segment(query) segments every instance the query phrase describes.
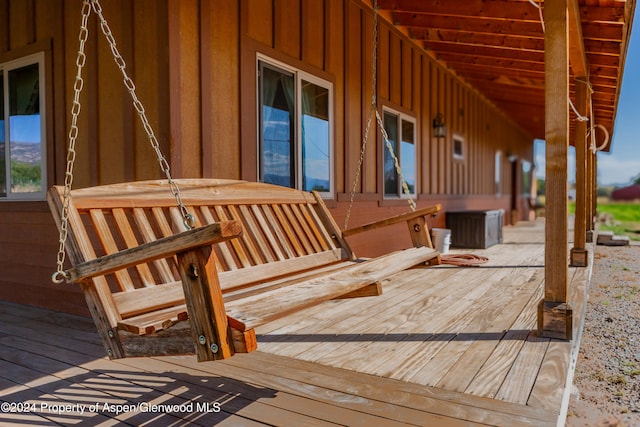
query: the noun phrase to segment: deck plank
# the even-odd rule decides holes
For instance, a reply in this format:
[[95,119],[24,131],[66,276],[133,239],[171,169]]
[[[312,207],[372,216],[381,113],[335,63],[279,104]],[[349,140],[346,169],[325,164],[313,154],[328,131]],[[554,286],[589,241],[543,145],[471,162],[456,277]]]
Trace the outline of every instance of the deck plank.
[[[543,235],[538,224],[505,228],[505,244],[473,252],[489,257],[488,264],[470,269],[442,266],[404,271],[382,280],[383,294],[374,298],[329,301],[258,328],[259,352],[240,354],[221,362],[197,363],[193,356],[143,358],[107,360],[100,340],[90,319],[0,301],[0,401],[30,400],[57,403],[94,400],[120,402],[184,403],[206,398],[225,403],[221,414],[167,414],[101,413],[92,415],[0,414],[0,423],[135,425],[285,425],[342,425],[551,426],[563,420],[581,333],[590,269],[571,269],[569,298],[575,313],[574,343],[536,338],[536,309],[544,287]],[[407,374],[402,380],[389,377],[401,370]]]
[[[224,362],[250,370],[254,369],[267,374],[274,374],[278,372],[280,376],[323,387],[333,390],[348,390],[363,398],[420,410],[433,415],[461,420],[472,425],[541,425],[538,423],[551,420],[544,411],[537,409],[459,393],[445,391],[419,385],[408,382],[357,373],[320,364],[267,354],[259,351],[248,355],[245,359],[258,360],[262,362],[249,364],[244,360],[233,358]],[[426,418],[422,425],[440,425],[438,424],[429,424],[430,419]]]

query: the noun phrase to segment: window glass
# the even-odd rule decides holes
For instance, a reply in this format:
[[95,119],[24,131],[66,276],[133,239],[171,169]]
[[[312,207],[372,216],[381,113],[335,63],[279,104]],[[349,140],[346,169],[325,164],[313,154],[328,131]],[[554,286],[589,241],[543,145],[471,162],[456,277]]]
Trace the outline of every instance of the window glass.
[[383,117],[384,127],[393,151],[392,155],[383,140],[384,186],[384,197],[399,197],[406,196],[396,169],[393,155],[398,159],[403,179],[407,185],[410,195],[415,195],[416,189],[416,162],[415,123],[401,114],[388,111],[384,111]]
[[44,112],[40,110],[43,103],[43,72],[44,54],[40,53],[1,64],[0,65],[0,200],[39,200],[44,199],[46,185],[45,181],[46,173],[44,130],[45,122]]
[[6,161],[5,127],[4,94],[4,74],[0,69],[0,197],[6,197],[7,193],[6,180],[7,176]]
[[302,170],[303,190],[309,191],[330,192],[330,163],[329,159],[330,147],[329,104],[329,90],[325,88],[306,81],[302,80],[301,100],[302,104]]
[[531,163],[527,161],[522,161],[521,168],[522,166],[522,186],[521,190],[522,194],[530,194],[532,189],[532,170]]
[[501,193],[501,173],[502,159],[502,155],[501,151],[497,151],[495,155],[495,191],[496,195],[500,195]]
[[38,64],[32,64],[27,66],[10,70],[8,74],[9,118],[10,169],[11,193],[30,193],[42,191],[42,161],[41,154],[42,150],[40,114],[39,83],[39,69]]
[[[386,195],[398,196],[398,177],[393,157],[384,140],[383,142],[384,162],[384,195]],[[386,111],[384,114],[384,125],[392,151],[397,155],[396,141],[398,140],[398,116]]]
[[463,146],[464,142],[462,138],[458,136],[454,136],[453,141],[453,154],[454,158],[461,159],[463,159]]
[[259,76],[258,82],[259,96],[259,176],[261,181],[278,185],[323,193],[333,193],[332,180],[332,87],[330,83],[309,74],[286,65],[264,60],[258,58]]
[[295,187],[295,173],[293,169],[295,124],[294,116],[295,112],[295,105],[294,78],[292,74],[263,65],[261,69],[261,86],[260,90],[261,108],[260,132],[261,140],[261,178],[265,182],[290,187]]
[[411,194],[415,194],[416,172],[416,152],[414,138],[414,124],[411,122],[406,120],[402,120],[402,140],[400,156],[401,161],[400,164],[403,178]]

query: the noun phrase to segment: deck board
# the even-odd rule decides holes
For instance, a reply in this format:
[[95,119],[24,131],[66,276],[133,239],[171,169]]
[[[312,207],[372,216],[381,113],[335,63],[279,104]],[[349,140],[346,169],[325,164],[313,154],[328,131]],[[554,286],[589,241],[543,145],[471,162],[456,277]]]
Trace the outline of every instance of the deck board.
[[536,309],[544,287],[543,245],[540,224],[505,228],[505,243],[476,253],[489,257],[489,263],[477,268],[436,267],[404,271],[384,280],[382,296],[331,301],[259,327],[259,351],[216,362],[197,363],[193,356],[141,358],[108,360],[91,319],[0,301],[0,402],[48,404],[92,403],[136,404],[143,403],[158,404],[221,403],[221,412],[162,412],[126,411],[119,413],[104,411],[56,414],[52,412],[0,413],[0,424],[47,425],[222,425],[237,426],[286,425],[319,426],[335,425],[374,426],[434,425],[443,426],[553,426],[563,419],[580,339],[590,268],[570,269],[570,298],[575,314],[576,340],[568,342],[538,338],[535,333]]

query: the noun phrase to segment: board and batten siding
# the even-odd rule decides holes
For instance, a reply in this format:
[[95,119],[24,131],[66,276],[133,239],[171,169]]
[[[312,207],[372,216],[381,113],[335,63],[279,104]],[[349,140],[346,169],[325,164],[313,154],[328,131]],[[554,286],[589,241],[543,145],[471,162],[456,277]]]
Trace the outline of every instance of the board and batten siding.
[[[369,0],[101,0],[102,7],[162,150],[171,165],[174,177],[207,177],[257,180],[258,171],[256,55],[261,54],[332,82],[334,96],[334,197],[326,201],[340,226],[343,222],[359,159],[360,149],[371,103],[372,77],[373,14]],[[513,176],[506,154],[533,161],[533,140],[479,93],[382,17],[378,18],[377,83],[377,109],[387,107],[416,119],[418,206],[442,203],[445,209],[509,209]],[[163,176],[94,14],[89,21],[87,52],[74,177],[75,188]],[[81,15],[80,0],[0,0],[0,62],[45,51],[47,111],[47,185],[63,184]],[[58,237],[45,201],[0,203],[0,298],[86,313],[81,294],[72,286],[53,286],[49,279],[55,264]],[[382,198],[382,140],[373,123],[356,194],[350,225],[356,225],[408,210],[406,201]],[[432,137],[432,119],[441,111],[447,126],[447,138]],[[495,195],[495,152],[502,151],[502,195]],[[464,139],[464,159],[453,159],[452,147],[454,133]],[[370,242],[354,240],[353,249],[366,248]],[[444,226],[444,215],[437,216],[434,225]]]

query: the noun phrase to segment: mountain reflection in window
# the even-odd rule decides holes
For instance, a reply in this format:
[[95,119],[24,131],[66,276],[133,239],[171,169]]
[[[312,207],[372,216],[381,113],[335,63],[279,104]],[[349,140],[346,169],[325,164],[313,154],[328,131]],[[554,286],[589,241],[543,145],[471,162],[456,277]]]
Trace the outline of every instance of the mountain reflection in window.
[[329,179],[330,173],[329,154],[330,148],[329,105],[329,90],[303,80],[301,97],[302,107],[302,168],[303,190],[309,191],[330,192]]
[[262,65],[261,70],[261,139],[261,173],[263,182],[290,187],[295,187],[295,173],[293,161],[295,157],[294,146],[295,124],[294,118],[295,110],[294,75]]

